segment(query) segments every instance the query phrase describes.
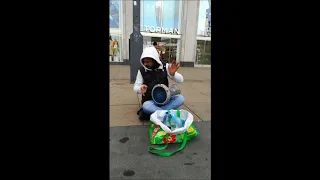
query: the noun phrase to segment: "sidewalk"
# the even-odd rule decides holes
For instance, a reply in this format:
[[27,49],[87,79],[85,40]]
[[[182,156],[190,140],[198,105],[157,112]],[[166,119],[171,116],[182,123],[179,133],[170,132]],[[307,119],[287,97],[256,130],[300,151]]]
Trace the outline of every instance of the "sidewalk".
[[[148,146],[150,146],[148,135],[148,130],[150,126],[146,122],[142,123],[138,118],[136,113],[141,106],[140,101],[141,96],[134,93],[133,88],[133,84],[130,84],[130,67],[122,65],[110,65],[110,137],[109,141],[110,145],[110,169],[111,175],[110,179],[114,180],[119,179],[153,180],[158,179],[191,179],[189,180],[211,179],[211,101],[211,83],[210,68],[194,68],[180,67],[179,71],[184,77],[184,83],[178,84],[185,98],[185,104],[179,109],[185,109],[192,113],[194,117],[194,125],[201,135],[187,142],[185,149],[169,157],[163,157],[157,156],[148,152]],[[182,144],[169,144],[167,150],[172,151],[177,149]],[[170,80],[169,84],[174,83]],[[157,145],[152,146],[157,147]]]
[[[149,124],[140,122],[136,113],[140,108],[141,104],[139,98],[141,99],[141,95],[137,95],[133,90],[133,84],[130,84],[130,66],[122,65],[110,65],[110,127],[121,126],[145,125]],[[180,73],[184,76],[184,82],[177,85],[180,87],[181,91],[185,98],[185,104],[179,109],[185,109],[192,113],[194,117],[194,121],[198,122],[205,121],[211,121],[211,68],[202,68],[180,67],[178,71]],[[169,80],[170,85],[174,83],[178,84],[173,81]]]

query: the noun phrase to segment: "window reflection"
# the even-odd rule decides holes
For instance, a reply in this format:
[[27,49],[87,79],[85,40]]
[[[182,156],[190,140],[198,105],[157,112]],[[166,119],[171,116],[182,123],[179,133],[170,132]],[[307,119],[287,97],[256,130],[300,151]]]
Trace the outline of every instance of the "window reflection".
[[198,28],[197,32],[198,36],[202,36],[209,37],[211,36],[211,0],[200,0],[199,12],[198,17]]
[[111,0],[110,3],[110,8],[109,6],[110,11],[109,18],[110,28],[120,28],[120,16],[119,16],[121,11],[120,7],[120,3],[122,2],[119,1]]
[[211,41],[199,40],[197,42],[196,59],[196,64],[209,65],[211,65]]
[[181,16],[181,9],[182,1],[180,0],[144,0],[146,1],[141,1],[141,10],[140,8],[141,17],[140,15],[141,21],[140,19],[141,24],[140,29],[141,27],[141,31],[146,31],[146,26],[158,27],[162,27],[166,29],[171,29],[169,28],[176,29],[174,28],[179,29]]

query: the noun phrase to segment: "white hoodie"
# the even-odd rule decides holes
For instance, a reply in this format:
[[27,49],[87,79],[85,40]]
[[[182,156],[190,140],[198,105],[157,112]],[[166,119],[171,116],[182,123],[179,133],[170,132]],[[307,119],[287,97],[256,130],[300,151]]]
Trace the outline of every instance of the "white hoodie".
[[[160,66],[156,69],[160,69],[165,70],[163,69],[163,65],[161,62],[159,58],[159,55],[155,47],[151,46],[153,47],[147,47],[144,49],[142,54],[140,60],[141,65],[145,68],[145,71],[150,70],[151,70],[144,66],[142,62],[142,59],[148,57],[153,58],[159,65]],[[136,93],[140,94],[141,92],[141,86],[143,83],[143,78],[139,69],[138,71],[135,83],[133,89]],[[182,83],[183,81],[183,77],[180,73],[176,72],[175,71],[175,75],[172,77],[169,73],[168,69],[169,65],[167,62],[166,65],[167,76],[171,79],[178,83]]]

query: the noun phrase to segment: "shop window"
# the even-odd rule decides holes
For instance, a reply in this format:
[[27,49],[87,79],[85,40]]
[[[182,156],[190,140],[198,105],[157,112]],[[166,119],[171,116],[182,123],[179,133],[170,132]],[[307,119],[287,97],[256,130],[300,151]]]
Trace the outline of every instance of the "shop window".
[[122,57],[122,53],[121,49],[122,43],[121,45],[122,40],[122,36],[119,34],[111,34],[109,37],[109,61],[112,62],[123,62]]
[[146,32],[158,33],[165,34],[180,34],[180,27],[181,11],[182,1],[180,0],[145,0],[141,1],[141,22],[141,31]]
[[118,0],[110,0],[109,9],[110,9],[109,20],[110,27],[109,42],[109,61],[112,62],[122,62],[122,42],[123,37],[122,36],[122,24],[121,26],[122,20],[122,1]]
[[199,40],[197,40],[197,44],[196,57],[196,64],[209,65],[211,65],[211,41]]

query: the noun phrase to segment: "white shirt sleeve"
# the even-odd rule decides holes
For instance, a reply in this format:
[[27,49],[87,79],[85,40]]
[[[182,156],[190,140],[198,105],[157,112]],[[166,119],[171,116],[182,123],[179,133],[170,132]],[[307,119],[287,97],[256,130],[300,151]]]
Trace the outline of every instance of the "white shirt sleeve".
[[177,72],[176,71],[174,76],[171,76],[168,70],[169,65],[167,62],[166,65],[167,74],[169,78],[174,80],[174,81],[178,83],[182,83],[184,79],[183,80],[183,76],[179,73]]
[[140,71],[139,69],[136,77],[136,80],[134,84],[133,90],[138,94],[141,94],[141,86],[143,82],[143,78]]

